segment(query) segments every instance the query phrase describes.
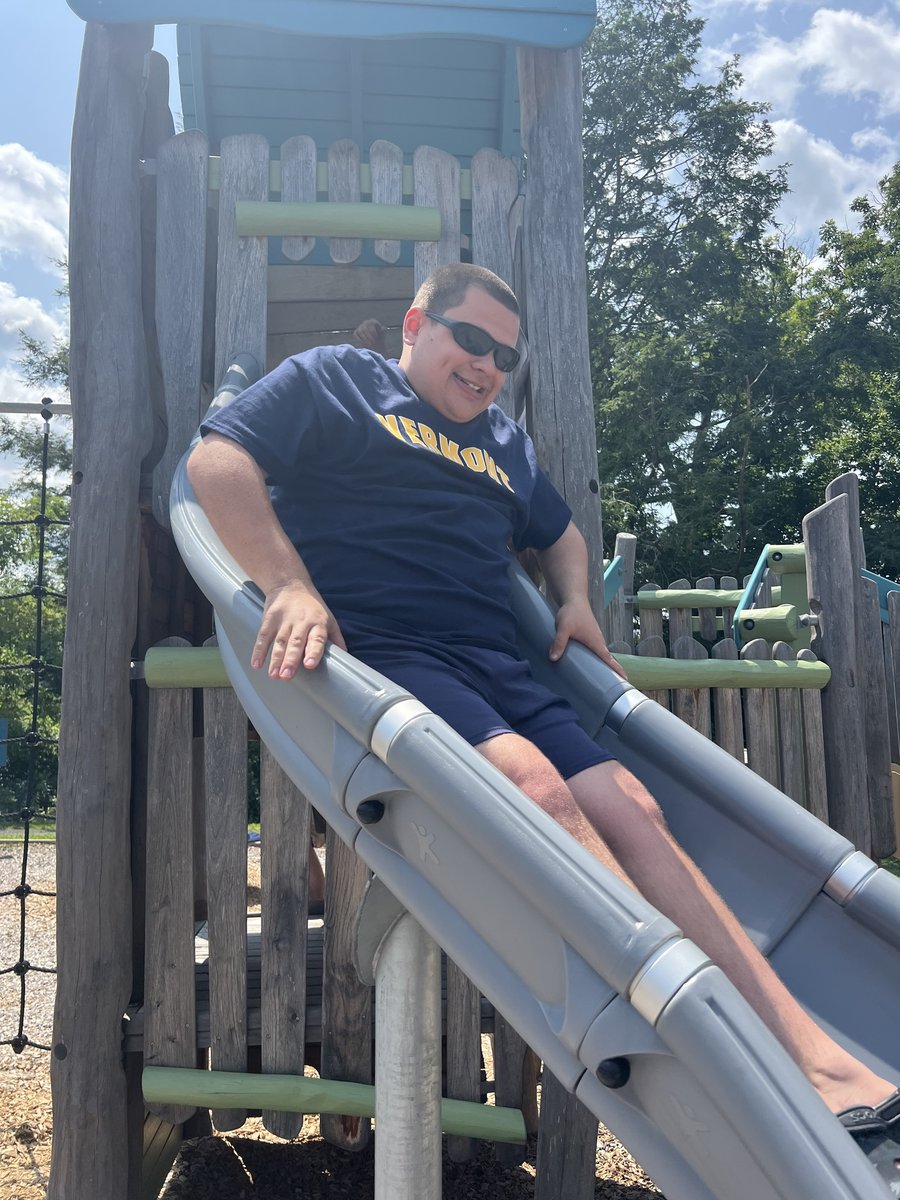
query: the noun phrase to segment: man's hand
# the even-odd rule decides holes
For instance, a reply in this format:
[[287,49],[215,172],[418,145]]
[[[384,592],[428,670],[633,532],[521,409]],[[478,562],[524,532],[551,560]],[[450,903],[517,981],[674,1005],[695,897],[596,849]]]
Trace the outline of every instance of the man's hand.
[[602,632],[585,597],[571,600],[561,605],[556,614],[556,635],[550,647],[549,658],[554,662],[559,660],[570,640],[578,641],[593,652],[622,678],[626,678],[625,672],[609,651]]
[[313,669],[320,664],[328,639],[345,650],[346,646],[336,620],[314,588],[298,581],[275,587],[267,594],[261,626],[251,654],[251,667],[258,669],[263,667],[267,653],[271,650],[268,674],[273,679],[292,679],[301,664],[307,669]]

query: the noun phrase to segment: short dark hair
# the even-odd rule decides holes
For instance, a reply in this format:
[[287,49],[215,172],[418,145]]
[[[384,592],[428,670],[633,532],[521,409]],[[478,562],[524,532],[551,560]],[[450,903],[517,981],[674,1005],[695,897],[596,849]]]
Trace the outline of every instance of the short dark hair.
[[462,304],[469,288],[478,287],[517,316],[520,311],[517,299],[511,288],[500,278],[488,269],[476,264],[466,263],[453,263],[441,267],[434,271],[419,288],[413,301],[413,306],[443,314],[448,310]]

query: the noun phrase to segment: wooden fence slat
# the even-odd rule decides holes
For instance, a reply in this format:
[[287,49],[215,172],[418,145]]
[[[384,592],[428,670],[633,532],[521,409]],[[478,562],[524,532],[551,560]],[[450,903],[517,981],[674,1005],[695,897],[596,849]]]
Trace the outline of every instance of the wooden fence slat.
[[450,154],[430,146],[419,146],[413,154],[414,202],[419,206],[437,208],[441,215],[441,238],[439,242],[417,242],[414,247],[415,285],[416,290],[437,267],[459,261],[460,247],[459,161]]
[[[305,1056],[308,885],[311,818],[310,804],[283,772],[263,742],[260,748],[261,962],[261,1068],[264,1073],[303,1075]],[[284,1139],[296,1138],[303,1124],[302,1114],[264,1111],[261,1118],[267,1130]]]
[[[152,691],[149,709],[148,803],[148,848],[146,913],[144,1061],[150,1066],[195,1067],[196,1037],[192,855],[192,807],[190,803],[193,753],[192,696],[190,688]],[[194,1113],[194,1106],[166,1104],[149,1106],[156,1115],[173,1124],[180,1124]],[[165,646],[187,646],[185,639],[169,638],[158,644]]]
[[157,154],[157,207],[155,320],[165,401],[167,435],[162,455],[153,470],[152,504],[154,517],[165,528],[169,528],[169,494],[174,471],[197,428],[201,416],[205,265],[209,147],[205,135],[196,129],[176,136],[162,145]]
[[897,842],[894,820],[887,693],[882,641],[880,607],[877,585],[874,581],[860,577],[859,640],[864,691],[867,777],[873,857],[877,860],[893,855]]
[[[644,636],[643,633],[636,649],[639,656],[664,658],[668,656],[665,642],[661,634]],[[646,696],[668,710],[671,708],[671,697],[668,689],[647,689]],[[648,612],[647,615],[654,615],[659,618],[659,623],[661,628],[661,614],[657,609],[655,613]],[[642,625],[644,613],[641,613]]]
[[[709,642],[715,642],[718,636],[716,608],[700,608],[699,613],[699,633],[702,640]],[[713,590],[716,586],[715,579],[711,577],[703,577],[696,580],[696,588]]]
[[[404,155],[402,149],[398,145],[383,139],[377,139],[371,145],[369,151],[369,160],[372,184],[372,202],[378,204],[402,205]],[[396,263],[400,256],[401,248],[401,241],[376,239],[374,243],[374,254],[381,260],[388,263]]]
[[830,824],[866,854],[871,849],[871,827],[866,788],[867,775],[864,726],[865,690],[859,674],[857,647],[857,614],[859,590],[855,585],[854,564],[848,520],[848,496],[840,494],[804,517],[803,526],[811,613],[818,616],[811,649],[832,668],[831,680],[821,695]]
[[[658,637],[663,638],[663,619],[661,609],[639,608],[640,641],[643,642],[648,639]],[[638,594],[647,591],[660,591],[658,583],[648,582],[639,589]]]
[[[801,689],[801,709],[803,722],[804,744],[805,791],[808,810],[826,824],[828,820],[828,800],[824,750],[821,692],[814,689]],[[817,656],[810,650],[805,648],[797,652],[797,661],[817,662]]]
[[[203,690],[207,829],[207,863],[211,1066],[214,1070],[245,1071],[247,1067],[247,766],[247,719],[232,688],[207,688]],[[238,1129],[246,1119],[245,1109],[218,1109],[211,1116],[218,1130]],[[216,644],[215,638],[205,644]]]
[[193,876],[194,902],[193,912],[195,922],[207,920],[208,915],[208,881],[206,847],[206,823],[207,822],[204,738],[194,736],[192,748]]
[[223,137],[221,147],[221,179],[219,197],[217,286],[215,340],[215,387],[220,382],[234,354],[247,351],[264,365],[266,348],[266,321],[267,237],[238,237],[235,231],[235,206],[238,200],[266,200],[268,195],[269,149],[267,140],[260,135],[249,134]]
[[[446,958],[446,1082],[448,1098],[477,1102],[481,1100],[481,996],[478,989],[451,959]],[[476,1139],[459,1136],[447,1136],[447,1151],[452,1162],[470,1161],[480,1149]]]
[[[776,692],[779,768],[779,788],[802,807],[808,807],[805,792],[803,723],[800,693],[801,689],[779,688]],[[776,642],[772,649],[772,660],[791,662],[796,661],[796,653],[791,646],[784,642]]]
[[[500,1012],[495,1009],[494,1018],[493,1055],[495,1099],[496,1106],[522,1109],[529,1137],[538,1131],[539,1124],[536,1087],[539,1061],[518,1033]],[[503,1166],[516,1167],[522,1162],[525,1152],[521,1146],[498,1142],[494,1147],[496,1160]]]
[[[674,652],[671,648],[683,637],[693,637],[693,617],[691,608],[670,608],[668,615],[668,638],[671,656],[675,657]],[[669,584],[669,589],[688,590],[692,588],[690,581],[682,578]]]
[[[323,982],[322,1017],[321,1074],[323,1078],[371,1084],[373,1071],[372,1054],[373,1025],[370,987],[360,981],[355,964],[355,920],[366,886],[368,874],[365,864],[328,828],[326,839],[325,969]],[[371,1132],[371,1120],[355,1117],[322,1114],[321,1135],[334,1144],[354,1151],[368,1144]]]
[[[679,718],[706,737],[711,737],[710,699],[710,688],[675,688],[673,692],[673,711]],[[671,655],[672,659],[708,660],[706,649],[690,634],[681,636],[671,645]]]
[[[735,609],[723,607],[722,611],[723,625],[722,637],[725,639],[733,638],[733,621]],[[721,590],[736,590],[738,586],[738,581],[736,577],[728,576],[720,577],[719,586]]]
[[[358,143],[349,139],[342,139],[331,144],[328,149],[328,197],[331,202],[357,203],[360,199],[360,153]],[[358,238],[328,238],[329,250],[332,261],[338,263],[351,263],[360,257],[362,250],[362,240]]]
[[633,647],[635,642],[634,619],[634,604],[628,597],[633,596],[634,586],[634,573],[637,537],[628,533],[619,533],[616,538],[614,556],[622,559],[622,588],[613,599],[607,610],[607,629],[610,640],[624,642]]
[[[712,695],[716,743],[743,764],[745,759],[743,717],[740,688],[713,688]],[[715,643],[712,649],[712,657],[719,660],[736,661],[740,658],[736,642],[730,637],[726,637]]]
[[[281,146],[281,174],[282,180],[281,201],[293,203],[315,203],[317,196],[317,150],[315,140],[307,135],[299,135],[288,139]],[[316,238],[307,236],[282,237],[281,246],[283,255],[293,262],[300,262],[312,252]]]
[[[751,770],[774,785],[778,786],[778,759],[775,698],[773,689],[757,688],[743,689],[744,707],[744,722],[748,764]],[[770,647],[763,639],[755,639],[741,648],[741,660],[768,660],[771,656]]]
[[[483,148],[472,158],[472,241],[473,261],[491,270],[513,288],[514,284],[514,249],[510,224],[519,193],[519,164],[492,148]],[[495,402],[514,420],[517,413],[517,398],[528,368],[526,364],[508,376]],[[524,297],[520,296],[520,302],[524,304]]]
[[900,762],[900,728],[897,723],[900,717],[898,713],[897,672],[897,665],[894,660],[890,625],[882,625],[882,641],[888,708],[890,747],[891,759],[892,763]]
[[[897,735],[900,740],[900,591],[888,592],[887,601],[889,624],[885,630],[885,640],[889,643],[892,667],[895,681],[895,693],[898,710],[898,724]],[[897,757],[891,760],[900,763],[900,749]]]
[[542,1078],[540,1122],[538,1135],[534,1200],[591,1200],[595,1192],[598,1121],[576,1097],[568,1093],[545,1066]]

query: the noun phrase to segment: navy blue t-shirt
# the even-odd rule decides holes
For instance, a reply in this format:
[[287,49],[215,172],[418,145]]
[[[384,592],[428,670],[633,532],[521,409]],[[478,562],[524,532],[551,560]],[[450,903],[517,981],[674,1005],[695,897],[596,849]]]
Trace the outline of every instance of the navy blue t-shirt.
[[570,521],[571,511],[537,466],[530,438],[495,405],[465,424],[449,421],[417,396],[397,363],[349,346],[318,348],[291,358],[204,421],[202,431],[226,435],[247,450],[266,474],[274,509],[352,648],[358,638],[415,636],[515,652],[515,635],[509,600],[510,547],[543,549],[557,541]]

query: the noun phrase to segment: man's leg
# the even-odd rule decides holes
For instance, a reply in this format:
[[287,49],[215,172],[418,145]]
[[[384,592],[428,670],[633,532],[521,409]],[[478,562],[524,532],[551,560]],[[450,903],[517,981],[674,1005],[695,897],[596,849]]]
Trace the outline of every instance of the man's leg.
[[476,748],[604,863],[668,917],[722,969],[788,1051],[835,1113],[854,1105],[882,1103],[895,1089],[835,1043],[796,1002],[702,873],[673,838],[656,803],[639,781],[617,762],[605,762],[574,775],[566,783],[538,749],[516,734],[496,736]]

